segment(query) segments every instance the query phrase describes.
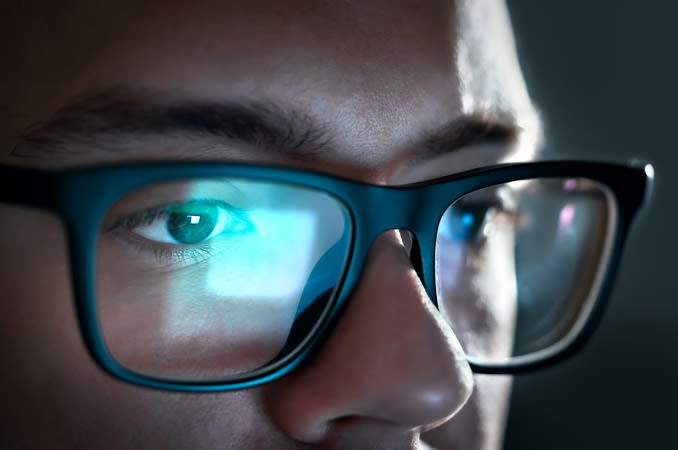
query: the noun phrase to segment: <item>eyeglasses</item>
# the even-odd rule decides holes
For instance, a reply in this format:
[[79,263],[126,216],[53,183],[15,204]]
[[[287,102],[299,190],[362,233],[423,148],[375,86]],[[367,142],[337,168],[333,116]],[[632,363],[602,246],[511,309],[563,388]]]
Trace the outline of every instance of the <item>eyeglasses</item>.
[[402,187],[376,186],[317,173],[281,168],[229,163],[150,163],[53,171],[0,166],[0,201],[53,210],[63,218],[67,230],[79,325],[90,354],[105,371],[123,380],[149,387],[188,391],[230,390],[254,386],[278,378],[300,364],[317,347],[351,297],[371,242],[382,232],[393,229],[408,230],[413,238],[411,260],[428,294],[459,339],[473,370],[483,373],[515,373],[553,362],[579,349],[599,321],[629,224],[651,189],[652,165],[639,167],[572,161],[500,165]]

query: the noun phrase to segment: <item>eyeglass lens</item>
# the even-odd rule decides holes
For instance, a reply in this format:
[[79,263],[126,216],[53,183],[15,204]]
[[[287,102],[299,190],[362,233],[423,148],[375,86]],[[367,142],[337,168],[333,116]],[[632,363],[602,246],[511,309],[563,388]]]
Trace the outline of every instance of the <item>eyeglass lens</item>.
[[103,221],[98,243],[96,304],[99,323],[107,350],[119,364],[137,373],[175,380],[210,380],[248,373],[268,364],[280,354],[294,330],[295,318],[311,324],[322,309],[312,304],[329,298],[339,279],[348,248],[349,219],[342,203],[324,192],[272,182],[230,178],[169,182],[147,186],[130,192],[112,205]]
[[504,364],[512,358],[546,350],[572,337],[579,330],[592,307],[608,254],[609,238],[612,234],[614,203],[606,188],[590,180],[569,178],[565,179],[531,179],[496,185],[467,194],[454,202],[445,212],[439,225],[436,241],[436,286],[439,308],[459,339],[468,357],[479,363]]

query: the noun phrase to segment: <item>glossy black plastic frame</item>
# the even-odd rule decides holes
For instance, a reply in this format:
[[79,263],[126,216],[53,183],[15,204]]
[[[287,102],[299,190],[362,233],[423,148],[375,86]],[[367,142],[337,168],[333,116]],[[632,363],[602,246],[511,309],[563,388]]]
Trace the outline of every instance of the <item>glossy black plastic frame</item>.
[[[285,168],[218,162],[155,162],[61,170],[40,170],[0,165],[0,202],[45,209],[55,212],[63,219],[67,230],[77,314],[82,336],[91,355],[104,371],[122,380],[147,387],[183,391],[212,391],[248,388],[276,379],[297,367],[318,344],[329,330],[347,301],[360,273],[370,245],[379,234],[390,229],[409,229],[415,237],[412,260],[431,300],[437,305],[434,271],[435,240],[439,221],[446,208],[457,198],[469,192],[496,184],[531,178],[588,178],[608,187],[616,203],[617,223],[608,264],[597,300],[586,322],[576,337],[566,346],[532,359],[502,364],[485,364],[469,361],[474,371],[481,373],[519,373],[558,361],[581,347],[598,324],[610,291],[624,241],[633,217],[650,192],[653,170],[651,165],[622,165],[594,162],[552,161],[491,166],[417,184],[393,187],[372,185],[319,173]],[[197,177],[222,177],[226,176],[278,181],[325,191],[342,201],[351,216],[352,228],[348,258],[337,290],[314,328],[298,348],[282,359],[254,373],[226,381],[177,382],[137,374],[122,367],[108,354],[99,332],[94,304],[94,286],[95,248],[101,220],[110,204],[127,191],[150,183]]]

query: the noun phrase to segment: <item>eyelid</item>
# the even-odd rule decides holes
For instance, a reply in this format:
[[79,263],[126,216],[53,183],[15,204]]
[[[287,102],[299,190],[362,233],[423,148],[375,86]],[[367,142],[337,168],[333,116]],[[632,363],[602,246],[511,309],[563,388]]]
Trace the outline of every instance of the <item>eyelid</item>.
[[236,180],[216,178],[212,179],[190,179],[185,179],[141,186],[132,190],[119,198],[109,206],[103,221],[103,228],[107,229],[121,218],[147,210],[151,210],[168,206],[195,201],[215,204],[221,202],[229,208],[237,208],[241,205],[247,205],[251,203],[251,195],[246,186]]

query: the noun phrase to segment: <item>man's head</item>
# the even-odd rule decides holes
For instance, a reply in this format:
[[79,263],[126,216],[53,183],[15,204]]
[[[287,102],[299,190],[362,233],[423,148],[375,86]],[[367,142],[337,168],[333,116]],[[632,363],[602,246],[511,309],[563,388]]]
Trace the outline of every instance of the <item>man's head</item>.
[[[532,159],[539,134],[538,123],[520,74],[505,8],[499,1],[458,2],[416,1],[177,2],[173,1],[22,5],[4,13],[2,28],[5,60],[1,163],[38,167],[68,167],[147,160],[213,160],[253,162],[317,171],[378,185],[417,183],[493,163]],[[490,449],[500,446],[510,387],[509,377],[472,375],[449,312],[434,308],[412,263],[409,234],[387,231],[374,240],[350,299],[331,333],[312,357],[286,376],[254,389],[208,394],[171,393],[132,386],[104,374],[87,355],[76,320],[64,229],[58,218],[44,212],[3,205],[0,214],[0,252],[5,260],[1,274],[0,337],[12,345],[1,352],[2,390],[6,413],[0,434],[9,446],[207,448],[419,448],[421,439],[436,448]],[[212,132],[209,114],[230,112],[243,115],[277,133]],[[183,122],[175,120],[177,110],[185,114]]]

